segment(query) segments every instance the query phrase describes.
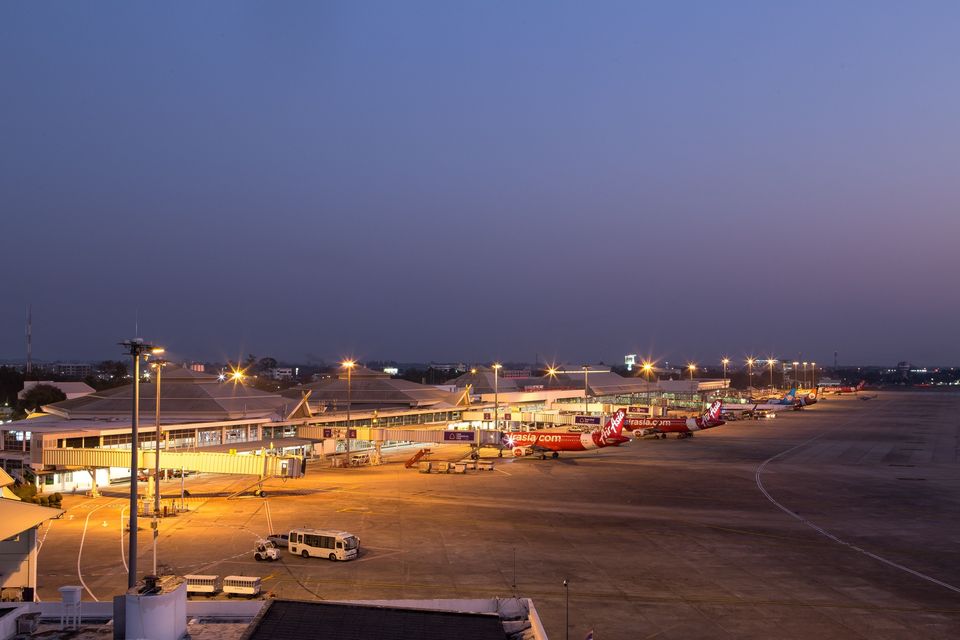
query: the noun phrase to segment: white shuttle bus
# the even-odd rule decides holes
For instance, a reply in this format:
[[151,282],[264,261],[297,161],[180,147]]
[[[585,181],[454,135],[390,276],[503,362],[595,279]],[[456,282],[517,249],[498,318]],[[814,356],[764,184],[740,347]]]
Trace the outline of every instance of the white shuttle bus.
[[358,537],[348,532],[310,529],[305,528],[290,530],[288,549],[293,554],[300,555],[305,558],[312,556],[317,557],[325,557],[332,561],[343,561],[355,559],[358,554],[360,541]]

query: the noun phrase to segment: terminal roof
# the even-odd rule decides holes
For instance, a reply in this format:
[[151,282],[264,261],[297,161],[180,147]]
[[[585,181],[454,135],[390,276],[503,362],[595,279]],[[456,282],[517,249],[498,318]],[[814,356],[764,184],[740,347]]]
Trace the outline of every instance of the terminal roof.
[[415,609],[393,606],[379,606],[326,602],[310,602],[272,599],[244,635],[242,640],[300,640],[317,637],[318,630],[322,630],[322,637],[328,640],[405,640],[411,638],[426,640],[447,640],[451,638],[469,638],[473,640],[503,640],[506,636],[500,617],[492,613],[471,613],[426,609]]
[[[230,380],[220,382],[217,377],[176,367],[164,368],[160,387],[161,397],[160,407],[163,418],[196,421],[227,420],[232,419],[266,417],[292,410],[299,401],[244,385]],[[44,412],[69,419],[120,417],[130,417],[133,389],[131,384],[43,406]],[[152,419],[155,412],[156,383],[140,383],[140,408],[141,420]]]

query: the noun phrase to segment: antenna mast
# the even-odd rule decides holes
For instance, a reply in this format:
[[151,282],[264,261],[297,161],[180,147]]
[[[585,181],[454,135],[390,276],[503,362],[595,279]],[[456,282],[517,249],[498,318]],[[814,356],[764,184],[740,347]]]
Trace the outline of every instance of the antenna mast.
[[32,305],[28,305],[27,315],[26,338],[27,355],[26,360],[25,373],[29,376],[32,371]]

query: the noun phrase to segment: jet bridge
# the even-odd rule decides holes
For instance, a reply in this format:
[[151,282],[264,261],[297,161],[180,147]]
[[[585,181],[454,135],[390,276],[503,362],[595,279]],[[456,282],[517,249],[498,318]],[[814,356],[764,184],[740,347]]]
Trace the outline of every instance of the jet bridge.
[[[161,451],[160,461],[162,469],[182,469],[196,472],[258,476],[262,479],[269,478],[298,478],[304,476],[305,466],[303,458],[299,456],[266,454],[262,455],[206,452],[200,451],[175,451]],[[85,469],[110,467],[129,468],[131,461],[131,451],[126,449],[81,448],[56,448],[42,450],[42,464],[70,469]],[[153,469],[156,464],[156,453],[151,450],[140,450],[138,454],[137,468],[142,469]]]

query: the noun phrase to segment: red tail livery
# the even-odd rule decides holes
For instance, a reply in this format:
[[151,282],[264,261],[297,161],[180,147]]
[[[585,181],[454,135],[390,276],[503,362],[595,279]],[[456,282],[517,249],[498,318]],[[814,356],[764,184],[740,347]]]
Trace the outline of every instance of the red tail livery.
[[619,410],[610,417],[602,428],[597,428],[592,433],[534,432],[523,432],[503,434],[502,439],[503,445],[511,449],[514,456],[521,457],[538,453],[543,460],[549,452],[553,458],[558,458],[561,451],[580,451],[611,446],[617,446],[630,440],[621,434],[625,423],[625,411]]
[[691,437],[695,431],[712,428],[726,423],[720,418],[721,410],[721,401],[716,400],[701,417],[693,418],[626,418],[627,427],[633,430],[635,437],[639,438],[652,436],[656,438],[666,438],[668,433],[676,433],[678,439]]

